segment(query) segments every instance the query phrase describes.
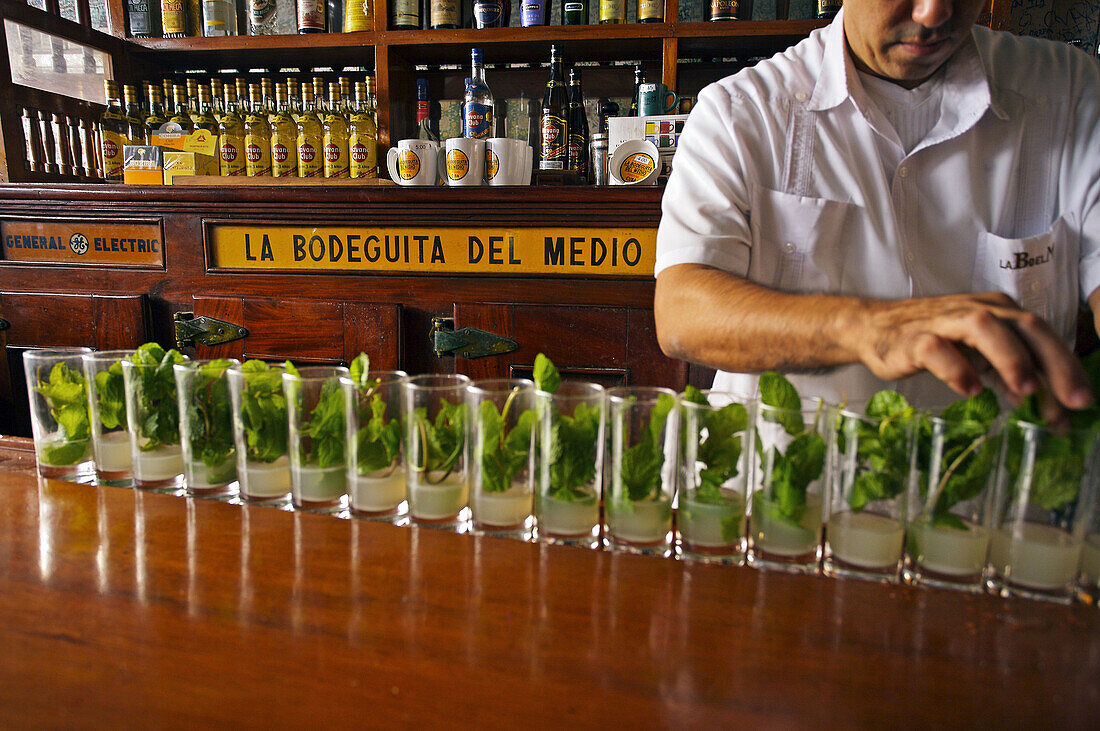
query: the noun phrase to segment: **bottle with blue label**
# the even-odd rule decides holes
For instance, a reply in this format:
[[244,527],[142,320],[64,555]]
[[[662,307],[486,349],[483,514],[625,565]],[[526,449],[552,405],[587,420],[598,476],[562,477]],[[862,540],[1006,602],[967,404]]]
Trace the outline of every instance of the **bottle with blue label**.
[[495,136],[495,118],[493,97],[485,79],[482,50],[478,47],[471,50],[472,68],[471,76],[467,81],[463,109],[463,136],[484,139]]
[[476,0],[473,4],[474,23],[476,28],[505,27],[509,26],[509,0]]
[[528,27],[547,25],[549,21],[549,12],[550,0],[521,0],[521,26]]

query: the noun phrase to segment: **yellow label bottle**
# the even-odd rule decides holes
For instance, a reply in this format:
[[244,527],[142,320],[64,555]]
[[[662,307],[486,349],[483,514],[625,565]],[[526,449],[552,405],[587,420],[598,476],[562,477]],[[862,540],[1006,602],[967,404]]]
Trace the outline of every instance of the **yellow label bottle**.
[[246,175],[244,122],[239,113],[236,89],[232,84],[224,87],[225,105],[226,110],[219,123],[219,144],[220,174],[224,176],[241,176]]
[[271,149],[273,172],[273,176],[281,178],[298,176],[297,141],[297,125],[291,115],[286,84],[276,84],[276,96],[277,112],[272,122],[271,131]]
[[160,4],[163,33],[164,37],[186,37],[188,30],[188,17],[186,3],[182,0],[161,0]]
[[374,178],[378,177],[377,152],[377,129],[374,121],[373,110],[369,104],[369,97],[366,84],[358,81],[355,85],[355,107],[349,123],[349,158],[351,178]]
[[626,12],[625,11],[625,0],[600,0],[599,7],[599,22],[602,24],[620,24],[625,23]]
[[329,83],[329,110],[324,119],[324,177],[329,178],[347,178],[349,174],[349,145],[348,122],[341,112],[341,102],[338,84]]
[[298,120],[297,129],[298,173],[301,178],[319,177],[323,176],[323,131],[321,122],[314,110],[313,89],[309,84],[303,84],[302,90],[303,100],[303,110]]
[[245,120],[245,144],[246,172],[249,177],[268,176],[272,175],[271,152],[271,133],[265,109],[262,103],[261,88],[258,84],[249,84],[250,110]]
[[374,29],[373,12],[374,0],[347,0],[345,6],[344,23],[343,32],[371,31]]

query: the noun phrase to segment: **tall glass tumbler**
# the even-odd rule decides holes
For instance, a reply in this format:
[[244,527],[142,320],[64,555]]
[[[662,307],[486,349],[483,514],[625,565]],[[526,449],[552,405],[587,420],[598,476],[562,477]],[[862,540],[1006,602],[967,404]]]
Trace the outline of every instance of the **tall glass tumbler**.
[[173,367],[186,362],[187,358],[174,349],[165,351],[157,346],[150,349],[144,346],[136,351],[132,358],[121,362],[125,388],[127,418],[130,428],[134,487],[174,492],[183,487],[183,463],[179,429],[179,412],[177,390]]
[[534,447],[536,418],[534,382],[526,379],[487,379],[475,381],[467,387],[465,396],[468,418],[466,422],[466,455],[472,519],[475,532],[529,539],[533,525],[533,501],[536,472]]
[[424,374],[409,378],[403,387],[405,426],[405,461],[410,516],[419,524],[466,530],[468,496],[467,466],[464,454],[466,417],[465,391],[470,382],[469,378],[460,374]]
[[249,360],[239,366],[230,367],[227,372],[233,414],[233,430],[240,498],[243,502],[286,505],[291,491],[290,462],[288,454],[288,428],[287,403],[282,386],[283,366],[271,365],[259,360]]
[[232,407],[227,374],[228,368],[241,365],[236,359],[217,359],[213,360],[198,360],[174,366],[179,408],[181,445],[187,494],[194,496],[219,496],[235,492],[234,484],[237,480],[236,450],[232,426]]
[[88,389],[88,402],[96,473],[98,481],[113,486],[132,486],[132,462],[129,425],[127,419],[125,401],[125,389],[121,361],[130,359],[136,351],[129,349],[91,352],[83,355],[82,362]]
[[993,479],[1001,438],[999,422],[964,418],[921,417],[913,433],[909,490],[909,516],[905,562],[902,576],[910,583],[975,592],[982,591],[982,575],[987,562],[990,543],[989,522]]
[[339,380],[350,375],[346,367],[313,366],[297,369],[297,373],[287,370],[282,376],[288,419],[288,451],[290,458],[291,490],[293,505],[298,509],[319,512],[339,512],[345,507],[347,487],[346,470],[346,431],[343,394]]
[[351,515],[363,518],[374,518],[395,522],[403,520],[408,512],[405,469],[401,435],[402,415],[402,387],[408,376],[404,371],[370,371],[362,382],[357,382],[350,377],[341,379],[345,403],[347,455],[347,476]]
[[987,589],[1005,596],[1013,595],[1067,602],[1073,596],[1086,534],[1090,529],[1098,495],[1098,467],[1100,431],[1072,429],[1062,432],[1009,418],[1005,426],[995,479],[989,564],[991,575],[987,580]]
[[803,398],[799,409],[783,409],[758,402],[755,412],[755,444],[758,466],[753,472],[753,494],[750,502],[749,563],[754,566],[803,573],[817,572],[822,534],[823,509],[828,473],[826,457],[831,437],[832,409],[823,400]]
[[607,530],[604,544],[615,550],[666,556],[671,555],[672,521],[672,503],[675,496],[677,440],[679,425],[678,397],[671,389],[651,387],[617,387],[608,390],[609,418],[607,492],[605,498]]
[[892,583],[898,581],[903,551],[910,470],[910,443],[916,412],[907,407],[891,414],[874,417],[847,410],[836,411],[836,426],[830,459],[835,468],[828,489],[823,572],[831,576],[849,576]]
[[548,542],[597,547],[600,541],[600,512],[599,503],[602,491],[607,411],[605,389],[598,384],[563,380],[554,392],[536,391],[535,400],[538,417],[536,432],[536,486],[535,507],[537,538]]
[[690,400],[687,394],[681,398],[682,423],[679,466],[678,505],[676,516],[679,555],[683,558],[712,563],[743,563],[746,543],[746,502],[752,458],[751,418],[753,399],[736,398],[728,394],[707,391],[697,392],[703,403]]
[[43,477],[73,481],[82,481],[92,478],[94,471],[92,456],[92,435],[87,393],[87,385],[82,365],[82,356],[91,352],[89,348],[61,348],[24,351],[23,358],[30,407],[32,428],[38,471]]

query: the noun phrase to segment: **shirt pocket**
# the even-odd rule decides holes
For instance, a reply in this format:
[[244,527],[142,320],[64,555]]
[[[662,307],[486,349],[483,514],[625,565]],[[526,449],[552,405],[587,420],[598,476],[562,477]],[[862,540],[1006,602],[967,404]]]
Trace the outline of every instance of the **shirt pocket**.
[[786,292],[834,292],[839,290],[843,271],[843,255],[841,246],[844,226],[855,206],[850,203],[827,199],[805,197],[756,186],[753,190],[750,230],[752,238],[752,265],[749,278],[758,283]]
[[1061,217],[1047,232],[1026,238],[1005,238],[986,232],[980,232],[976,249],[973,286],[976,291],[1000,291],[1014,298],[1022,308],[1043,318],[1061,335],[1068,340],[1074,336],[1078,306],[1077,263],[1079,256],[1079,237],[1067,217]]

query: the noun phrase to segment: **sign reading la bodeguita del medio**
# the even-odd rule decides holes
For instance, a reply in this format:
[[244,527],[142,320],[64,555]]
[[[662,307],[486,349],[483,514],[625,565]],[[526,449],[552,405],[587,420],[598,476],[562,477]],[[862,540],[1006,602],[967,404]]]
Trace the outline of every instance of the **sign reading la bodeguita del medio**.
[[277,226],[207,223],[207,239],[210,268],[239,270],[318,271],[458,274],[541,274],[548,275],[653,276],[656,228],[492,227],[419,227]]
[[22,264],[140,268],[164,268],[164,251],[162,230],[159,222],[120,221],[101,219],[53,219],[46,221],[37,219],[1,218],[0,223],[0,260]]

